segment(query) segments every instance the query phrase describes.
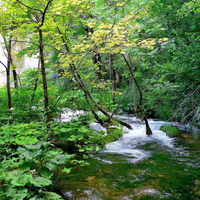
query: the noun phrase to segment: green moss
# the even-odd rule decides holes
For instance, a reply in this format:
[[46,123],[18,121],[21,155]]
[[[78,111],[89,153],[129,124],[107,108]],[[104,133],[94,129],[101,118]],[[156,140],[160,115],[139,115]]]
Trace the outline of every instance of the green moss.
[[179,129],[172,125],[165,125],[161,126],[160,130],[166,133],[168,136],[173,137],[179,135],[181,133]]
[[114,127],[112,127],[107,129],[107,134],[105,138],[104,137],[105,143],[106,144],[107,144],[113,141],[118,140],[121,136],[122,138],[123,132],[121,129]]
[[104,124],[104,125],[105,128],[109,128],[111,126],[118,126],[116,127],[120,126],[119,122],[116,120],[112,118],[113,119],[110,119],[104,115],[100,115],[100,117],[102,120]]

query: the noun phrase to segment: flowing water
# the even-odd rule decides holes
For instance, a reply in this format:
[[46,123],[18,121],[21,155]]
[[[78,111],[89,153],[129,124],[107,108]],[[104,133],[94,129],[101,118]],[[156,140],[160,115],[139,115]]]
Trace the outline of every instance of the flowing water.
[[163,132],[159,130],[160,126],[167,123],[160,121],[149,120],[149,124],[154,134],[150,136],[145,136],[145,125],[131,116],[124,116],[123,119],[131,124],[134,129],[127,132],[118,140],[107,145],[105,150],[100,151],[91,157],[88,161],[90,165],[77,168],[70,176],[64,189],[66,195],[69,199],[86,200],[121,200],[144,199],[148,200],[155,199],[164,199],[185,200],[200,199],[200,146],[198,141],[191,139],[188,135],[184,134],[177,138],[170,138]]

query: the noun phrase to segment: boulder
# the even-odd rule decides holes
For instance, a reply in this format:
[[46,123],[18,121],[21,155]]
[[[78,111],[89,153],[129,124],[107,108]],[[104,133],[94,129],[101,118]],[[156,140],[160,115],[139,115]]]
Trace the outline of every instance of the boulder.
[[101,125],[101,124],[96,122],[92,122],[91,124],[90,122],[89,128],[97,131],[98,132],[103,130],[106,134],[106,128]]

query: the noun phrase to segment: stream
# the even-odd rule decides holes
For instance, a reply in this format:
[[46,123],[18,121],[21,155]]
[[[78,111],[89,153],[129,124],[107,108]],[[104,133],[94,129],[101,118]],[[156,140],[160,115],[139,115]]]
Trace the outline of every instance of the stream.
[[70,176],[63,191],[68,199],[85,200],[141,200],[162,199],[187,200],[200,199],[200,145],[198,141],[193,139],[188,134],[183,134],[179,137],[173,138],[168,137],[165,133],[159,130],[160,127],[167,122],[159,121],[149,120],[149,124],[153,132],[152,136],[146,136],[145,131],[145,124],[129,115],[124,115],[119,117],[132,125],[133,130],[126,131],[122,137],[118,140],[106,145],[106,149],[100,151],[89,158],[89,166],[78,167]]

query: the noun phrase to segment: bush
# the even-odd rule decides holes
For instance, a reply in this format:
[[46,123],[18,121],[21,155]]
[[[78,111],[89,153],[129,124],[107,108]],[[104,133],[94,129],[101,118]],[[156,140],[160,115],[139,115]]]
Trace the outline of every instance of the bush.
[[179,129],[172,125],[164,125],[162,126],[161,126],[160,130],[161,130],[167,134],[168,136],[173,137],[179,135],[181,133]]

